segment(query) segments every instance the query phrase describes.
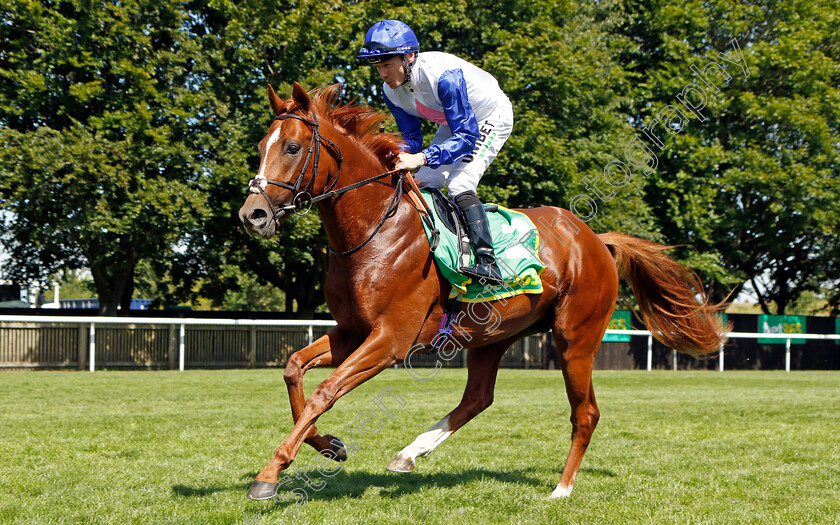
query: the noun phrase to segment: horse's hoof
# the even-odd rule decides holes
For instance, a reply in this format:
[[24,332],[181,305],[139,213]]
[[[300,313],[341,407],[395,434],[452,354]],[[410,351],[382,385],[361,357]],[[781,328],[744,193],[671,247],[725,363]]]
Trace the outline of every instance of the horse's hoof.
[[386,468],[388,470],[394,472],[398,472],[405,473],[410,472],[415,468],[415,463],[413,459],[409,457],[398,454],[390,463]]
[[329,439],[331,446],[331,453],[325,453],[325,451],[320,452],[325,456],[336,461],[341,462],[346,461],[348,457],[348,453],[345,444],[337,437],[327,434],[323,436]]
[[276,494],[278,488],[276,483],[271,483],[255,480],[252,484],[247,495],[250,500],[265,500],[273,498]]

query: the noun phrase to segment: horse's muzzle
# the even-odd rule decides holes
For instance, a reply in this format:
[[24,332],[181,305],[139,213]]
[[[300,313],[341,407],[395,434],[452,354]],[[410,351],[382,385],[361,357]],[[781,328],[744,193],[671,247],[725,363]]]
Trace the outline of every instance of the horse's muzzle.
[[248,232],[262,237],[268,239],[272,238],[275,233],[276,227],[276,222],[267,206],[258,201],[263,199],[253,199],[249,197],[239,211],[239,217],[242,223]]

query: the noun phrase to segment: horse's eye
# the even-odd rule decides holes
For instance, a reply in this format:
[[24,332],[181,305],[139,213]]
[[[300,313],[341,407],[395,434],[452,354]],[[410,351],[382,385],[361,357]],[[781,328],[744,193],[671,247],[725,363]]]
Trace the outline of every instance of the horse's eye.
[[295,143],[290,143],[287,147],[287,153],[293,155],[297,154],[300,151],[301,147],[299,144]]

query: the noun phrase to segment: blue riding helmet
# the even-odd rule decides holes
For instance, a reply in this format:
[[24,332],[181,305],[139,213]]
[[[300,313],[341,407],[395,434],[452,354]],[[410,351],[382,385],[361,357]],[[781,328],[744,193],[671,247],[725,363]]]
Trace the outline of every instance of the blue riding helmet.
[[405,55],[412,52],[419,52],[419,42],[412,29],[406,23],[396,20],[379,20],[366,33],[364,46],[359,51],[357,58],[364,59],[373,64],[381,62],[390,58],[395,55]]

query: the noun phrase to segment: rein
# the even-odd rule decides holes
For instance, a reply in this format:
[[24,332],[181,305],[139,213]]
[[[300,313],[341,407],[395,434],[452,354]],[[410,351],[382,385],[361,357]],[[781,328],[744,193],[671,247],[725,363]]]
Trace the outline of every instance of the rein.
[[[296,119],[312,127],[312,136],[304,163],[294,185],[272,180],[259,176],[249,181],[249,192],[261,194],[267,203],[276,226],[279,227],[279,221],[290,209],[301,215],[308,213],[314,203],[329,199],[392,175],[399,175],[393,196],[380,222],[368,238],[356,247],[345,251],[336,251],[328,244],[329,251],[340,256],[350,255],[358,251],[368,244],[379,231],[389,216],[393,215],[398,206],[403,193],[404,172],[400,170],[392,170],[337,189],[333,189],[338,181],[341,171],[343,160],[340,148],[319,133],[317,118],[313,112],[311,121],[299,115],[285,114],[277,115],[274,120]],[[322,142],[334,153],[338,167],[337,175],[321,195],[314,196],[311,193],[317,174]],[[294,196],[292,204],[275,208],[265,192],[268,183],[291,191]],[[311,160],[312,164],[312,175],[305,187],[300,190]]]

